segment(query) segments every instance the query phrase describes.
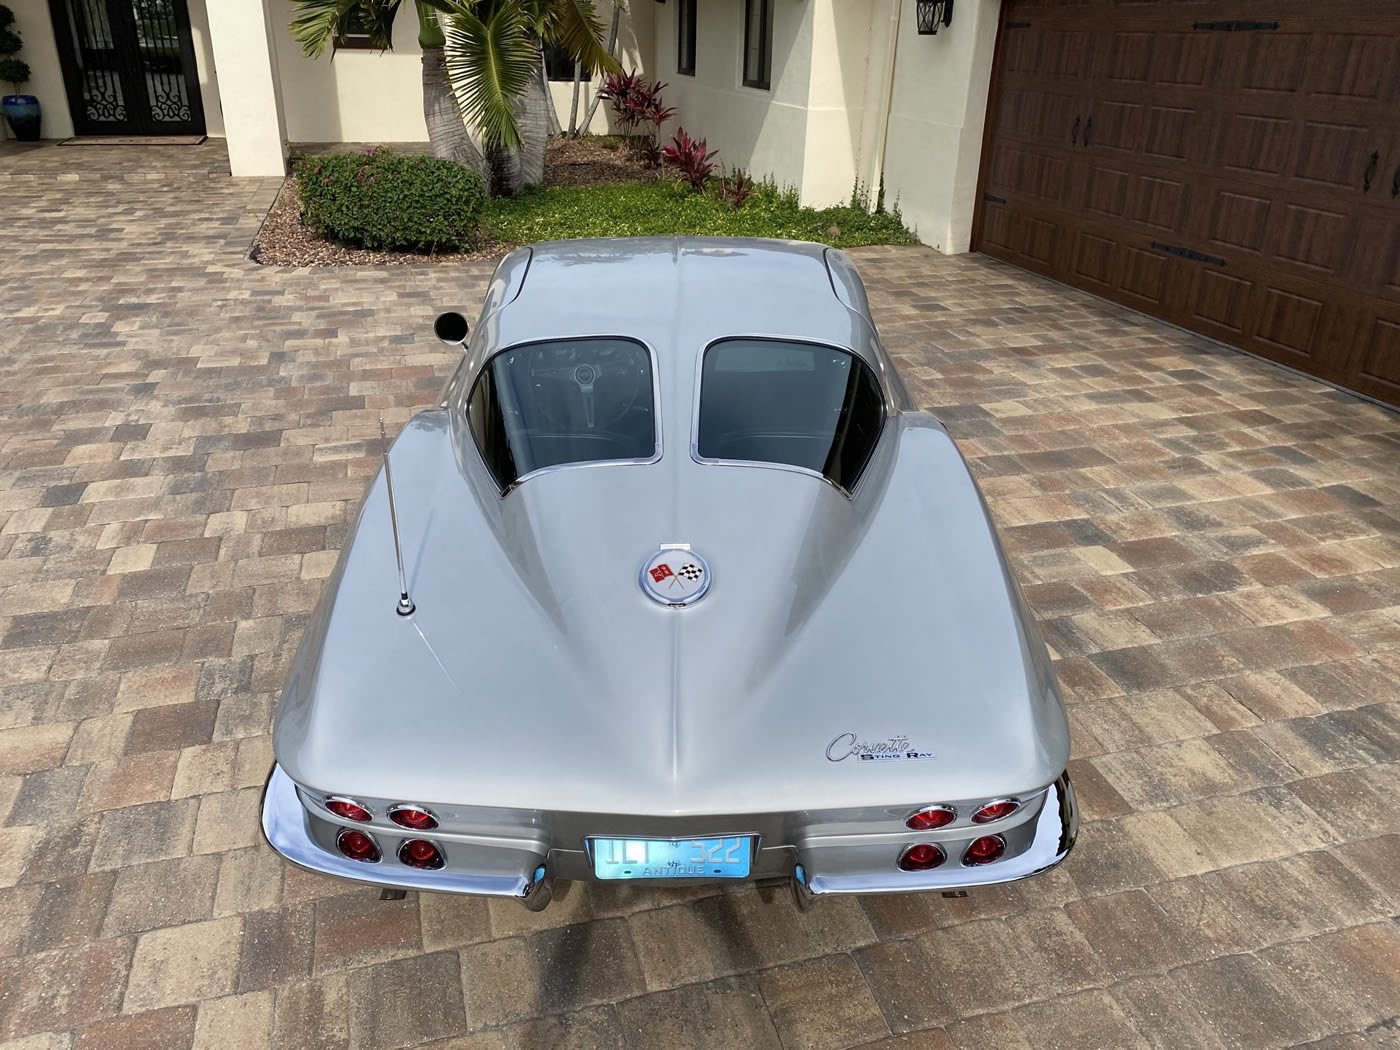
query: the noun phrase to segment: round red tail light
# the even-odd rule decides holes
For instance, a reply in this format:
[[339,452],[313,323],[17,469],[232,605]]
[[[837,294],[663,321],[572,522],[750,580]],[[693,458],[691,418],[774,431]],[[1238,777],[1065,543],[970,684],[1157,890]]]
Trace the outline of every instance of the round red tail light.
[[444,867],[444,858],[438,847],[431,842],[421,839],[413,839],[405,842],[398,851],[399,860],[403,863],[412,867],[423,869],[438,869]]
[[926,831],[935,830],[946,826],[956,820],[956,810],[952,807],[944,805],[935,805],[926,807],[917,811],[907,818],[906,826],[912,830],[919,831]]
[[332,797],[325,800],[325,805],[328,810],[336,815],[349,820],[360,822],[366,822],[372,819],[370,811],[365,807],[350,799],[337,797]]
[[1021,803],[1015,799],[1002,799],[988,803],[977,810],[973,815],[972,819],[974,823],[983,824],[1002,819],[1015,813],[1020,807]]
[[393,822],[410,830],[421,831],[432,830],[438,826],[438,821],[431,813],[419,807],[408,805],[400,805],[391,809],[388,815]]
[[372,838],[368,835],[357,830],[345,829],[338,835],[337,845],[341,853],[352,860],[367,862],[378,862],[380,858],[380,851]]
[[907,871],[923,871],[935,868],[942,864],[947,857],[942,848],[936,844],[924,844],[912,845],[900,856],[898,864],[901,869]]
[[997,861],[1005,852],[1005,841],[1000,835],[989,835],[974,840],[967,850],[963,858],[963,864],[971,866],[981,865]]

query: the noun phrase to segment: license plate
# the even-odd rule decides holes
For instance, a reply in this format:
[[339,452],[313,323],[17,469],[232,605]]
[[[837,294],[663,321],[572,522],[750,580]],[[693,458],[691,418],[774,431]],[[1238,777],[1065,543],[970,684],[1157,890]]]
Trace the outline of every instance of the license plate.
[[751,856],[751,836],[685,840],[644,840],[601,838],[592,839],[595,876],[602,879],[685,878],[743,878],[749,876]]

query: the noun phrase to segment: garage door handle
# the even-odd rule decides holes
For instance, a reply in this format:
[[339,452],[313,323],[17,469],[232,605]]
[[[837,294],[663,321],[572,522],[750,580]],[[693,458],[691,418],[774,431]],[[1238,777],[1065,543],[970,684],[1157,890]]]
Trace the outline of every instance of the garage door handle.
[[1072,128],[1072,135],[1071,139],[1073,145],[1077,145],[1080,126],[1080,115],[1077,114],[1074,120]]
[[1091,116],[1087,121],[1084,127],[1084,137],[1083,145],[1087,148],[1090,144],[1090,138],[1093,121]]
[[1379,160],[1379,152],[1372,152],[1367,166],[1363,175],[1363,192],[1369,192],[1371,185]]

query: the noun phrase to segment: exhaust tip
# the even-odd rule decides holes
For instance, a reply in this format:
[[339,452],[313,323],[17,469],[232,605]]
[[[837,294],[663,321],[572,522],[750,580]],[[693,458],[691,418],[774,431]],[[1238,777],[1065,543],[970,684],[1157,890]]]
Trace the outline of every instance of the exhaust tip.
[[462,346],[466,342],[469,332],[468,322],[462,314],[454,311],[447,311],[438,315],[434,322],[434,333],[439,340],[449,346]]

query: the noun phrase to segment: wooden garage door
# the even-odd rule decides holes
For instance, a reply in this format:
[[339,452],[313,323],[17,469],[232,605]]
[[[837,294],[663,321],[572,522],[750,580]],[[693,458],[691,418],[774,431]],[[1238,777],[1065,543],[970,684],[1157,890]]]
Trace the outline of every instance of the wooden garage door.
[[1398,3],[1277,0],[1004,0],[988,118],[974,248],[1391,403],[1400,404],[1400,7]]

